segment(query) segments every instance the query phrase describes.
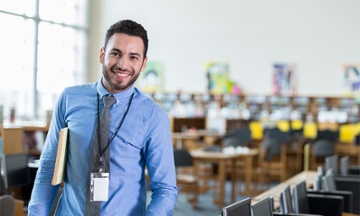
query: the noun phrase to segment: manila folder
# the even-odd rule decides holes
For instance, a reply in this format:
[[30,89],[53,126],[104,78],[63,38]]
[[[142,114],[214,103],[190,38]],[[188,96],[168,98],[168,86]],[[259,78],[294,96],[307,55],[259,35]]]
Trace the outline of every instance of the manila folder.
[[66,162],[67,147],[68,127],[65,127],[60,130],[59,140],[58,143],[58,147],[57,152],[55,165],[54,172],[52,180],[52,185],[57,185],[61,183],[62,183],[64,175],[65,168]]

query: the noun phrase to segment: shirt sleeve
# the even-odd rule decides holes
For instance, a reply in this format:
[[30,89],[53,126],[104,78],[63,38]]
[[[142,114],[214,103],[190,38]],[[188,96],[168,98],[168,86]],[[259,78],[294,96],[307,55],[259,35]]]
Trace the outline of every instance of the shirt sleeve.
[[62,115],[64,108],[63,99],[65,94],[62,94],[59,99],[55,107],[54,112],[47,136],[45,142],[44,147],[41,153],[40,160],[40,165],[37,172],[31,196],[28,207],[28,216],[36,216],[49,215],[52,206],[60,186],[60,185],[53,186],[51,183],[53,174],[57,150],[57,146],[60,129],[67,126]]
[[178,190],[176,186],[176,178],[172,143],[169,119],[165,112],[159,112],[153,117],[152,127],[149,132],[147,139],[145,154],[146,158],[146,162],[150,179],[150,184],[149,184],[152,194],[150,204],[148,205],[146,214],[147,216],[158,215],[164,216],[167,215],[171,216],[175,206]]

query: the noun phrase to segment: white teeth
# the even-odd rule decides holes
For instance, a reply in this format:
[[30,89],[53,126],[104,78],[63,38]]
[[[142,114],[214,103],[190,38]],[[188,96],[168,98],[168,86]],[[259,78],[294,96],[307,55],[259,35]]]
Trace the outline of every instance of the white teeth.
[[124,77],[129,76],[127,74],[115,73],[119,76]]

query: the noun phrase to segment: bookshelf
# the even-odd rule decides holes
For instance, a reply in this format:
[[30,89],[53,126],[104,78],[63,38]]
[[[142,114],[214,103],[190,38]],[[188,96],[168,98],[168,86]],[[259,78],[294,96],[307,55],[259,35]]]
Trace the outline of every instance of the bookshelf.
[[0,125],[0,136],[3,140],[3,147],[2,154],[27,153],[36,156],[40,156],[41,152],[41,147],[44,143],[49,128],[46,124],[46,126],[16,125],[11,124],[7,125]]
[[6,127],[0,126],[0,137],[2,138],[3,142],[3,146],[2,153],[5,154],[11,154],[22,153],[24,152],[23,147],[23,131],[21,127],[14,127],[16,126],[10,127]]
[[[192,93],[179,91],[175,92],[150,93],[147,95],[159,104],[164,107],[165,111],[172,117],[191,118],[206,117],[223,114],[228,119],[235,119],[242,118],[248,120],[259,121],[271,116],[280,120],[290,120],[294,114],[301,120],[306,121],[308,116],[312,116],[313,122],[324,121],[318,118],[321,114],[337,116],[339,118],[331,119],[325,119],[325,121],[336,121],[341,124],[350,123],[355,123],[360,121],[360,102],[353,97],[329,96],[290,95],[243,94],[211,94],[207,92],[201,93],[196,92]],[[197,109],[201,106],[202,111],[194,115],[195,104]],[[182,107],[181,112],[174,112],[175,107]]]

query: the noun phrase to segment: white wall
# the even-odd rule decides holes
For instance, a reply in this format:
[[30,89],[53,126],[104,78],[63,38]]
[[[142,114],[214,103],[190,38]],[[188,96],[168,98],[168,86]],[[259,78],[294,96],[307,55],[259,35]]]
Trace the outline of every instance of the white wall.
[[92,23],[92,34],[98,33],[92,41],[92,54],[92,79],[97,80],[100,75],[100,67],[97,60],[99,49],[102,45],[106,29],[113,23],[121,19],[132,19],[140,23],[147,29],[149,37],[149,48],[148,55],[150,60],[159,60],[165,62],[165,89],[170,91],[179,90],[201,92],[206,91],[205,64],[209,61],[229,61],[231,79],[235,81],[243,88],[245,93],[251,93],[272,94],[272,88],[271,79],[273,62],[293,62],[298,64],[298,95],[325,95],[334,96],[343,94],[342,81],[342,63],[360,63],[360,0],[354,0],[222,0],[183,0],[179,1],[159,0],[135,0],[131,1],[121,0],[102,0],[100,5],[93,9],[93,15],[99,14],[99,19],[96,25]]

